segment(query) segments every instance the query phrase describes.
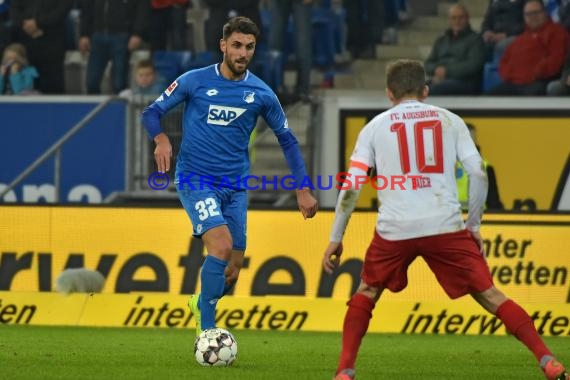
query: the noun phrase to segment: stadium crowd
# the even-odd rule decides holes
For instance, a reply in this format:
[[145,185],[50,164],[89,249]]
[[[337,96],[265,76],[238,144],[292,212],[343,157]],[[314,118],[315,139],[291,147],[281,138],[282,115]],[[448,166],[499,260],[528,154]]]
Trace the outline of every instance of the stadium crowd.
[[[187,69],[206,65],[221,60],[218,43],[223,25],[230,16],[244,15],[261,26],[262,35],[258,43],[257,61],[251,66],[283,99],[304,100],[310,99],[312,87],[311,70],[316,67],[334,72],[334,54],[344,52],[349,59],[376,59],[377,45],[398,43],[397,31],[410,17],[410,8],[406,0],[373,0],[363,1],[341,0],[130,0],[122,1],[96,0],[0,0],[0,51],[3,57],[0,73],[0,95],[71,93],[65,83],[66,55],[77,50],[87,62],[81,92],[89,94],[112,93],[145,94],[155,91]],[[437,95],[570,95],[570,0],[491,0],[479,32],[471,28],[468,7],[458,3],[449,8],[449,26],[435,42],[425,64],[430,79],[431,93]],[[298,74],[294,93],[288,94],[282,80],[284,64],[295,65]],[[140,59],[151,74],[150,82],[142,85],[136,80]],[[204,48],[195,45],[192,33],[199,33],[195,27],[203,27]],[[191,23],[191,15],[204,10],[207,17],[205,24]],[[102,88],[102,82],[110,62],[110,88]],[[331,45],[332,38],[333,59],[322,55],[323,46]],[[281,61],[275,67],[277,74],[267,74],[268,62]],[[334,81],[325,75],[322,87],[333,87]],[[179,60],[171,64],[165,64],[165,60]],[[332,24],[323,28],[323,22]]]
[[[543,0],[493,0],[490,4],[485,16],[480,34],[473,31],[469,22],[469,13],[466,6],[459,4],[449,7],[449,28],[434,44],[430,55],[426,62],[426,69],[431,78],[431,93],[435,95],[476,95],[482,92],[486,95],[563,95],[568,93],[569,85],[570,54],[568,56],[570,8],[567,1],[561,2],[554,13],[559,22],[553,22]],[[493,80],[493,69],[500,75]]]

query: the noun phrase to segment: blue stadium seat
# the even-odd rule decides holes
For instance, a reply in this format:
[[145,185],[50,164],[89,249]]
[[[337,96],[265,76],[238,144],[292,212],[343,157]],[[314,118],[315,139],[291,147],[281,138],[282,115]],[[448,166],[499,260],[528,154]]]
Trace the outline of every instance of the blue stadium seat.
[[255,73],[259,77],[276,92],[279,90],[282,84],[283,70],[283,58],[282,53],[277,51],[261,50],[262,51],[257,51],[253,62],[252,63],[251,71]]
[[262,25],[261,26],[261,32],[263,40],[268,41],[269,39],[270,30],[271,26],[271,13],[268,8],[263,8],[261,9],[260,10],[260,16]]
[[175,53],[178,53],[178,60],[180,68],[182,73],[188,70],[188,67],[190,67],[191,63],[194,59],[194,55],[189,51],[182,51],[178,52]]
[[175,79],[187,69],[192,61],[192,53],[188,51],[155,51],[153,54],[153,62],[158,72],[165,78],[167,82],[171,82]]
[[337,53],[342,53],[345,51],[346,35],[346,11],[343,7],[333,12],[334,28],[334,34],[335,48]]
[[331,10],[315,8],[312,15],[313,45],[313,63],[318,66],[327,67],[334,65],[334,60],[336,51],[335,40],[335,25],[334,14]]
[[313,29],[313,65],[324,69],[324,79],[323,83],[333,83],[336,70],[335,67],[335,60],[336,54],[341,54],[345,48],[345,23],[346,15],[344,10],[336,11],[325,4],[319,8],[315,8],[312,15]]
[[484,64],[484,68],[483,75],[482,92],[485,93],[494,87],[502,83],[499,73],[498,68],[498,63],[492,62]]
[[[346,16],[344,10],[336,11],[332,9],[330,0],[323,0],[320,6],[313,9],[311,17],[312,29],[313,65],[325,69],[325,77],[334,77],[335,55],[344,51],[345,31],[345,20]],[[282,72],[286,64],[290,62],[295,53],[295,28],[292,15],[289,18],[284,39],[284,44],[280,63],[276,62],[275,52],[271,53],[266,51],[271,27],[271,12],[267,9],[261,9],[262,32],[265,36],[265,43],[259,44],[256,53],[263,66],[252,68],[255,73],[267,82],[274,89],[279,88],[282,82]],[[277,75],[281,72],[281,76]]]
[[217,62],[217,58],[212,52],[208,51],[204,51],[196,54],[194,58],[186,67],[184,71],[200,68],[205,67]]

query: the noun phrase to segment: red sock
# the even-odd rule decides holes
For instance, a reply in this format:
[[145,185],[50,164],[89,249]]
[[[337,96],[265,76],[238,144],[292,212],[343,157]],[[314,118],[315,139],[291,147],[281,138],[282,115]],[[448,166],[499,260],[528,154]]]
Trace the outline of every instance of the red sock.
[[511,300],[507,300],[499,306],[496,312],[496,316],[503,322],[506,327],[508,332],[512,334],[524,344],[535,356],[539,362],[544,355],[553,355],[546,346],[537,331],[531,318],[518,304]]
[[342,348],[337,373],[345,369],[354,369],[357,354],[363,337],[368,329],[369,323],[375,303],[372,299],[360,293],[355,293],[348,303],[349,307],[345,316],[343,327],[343,337]]

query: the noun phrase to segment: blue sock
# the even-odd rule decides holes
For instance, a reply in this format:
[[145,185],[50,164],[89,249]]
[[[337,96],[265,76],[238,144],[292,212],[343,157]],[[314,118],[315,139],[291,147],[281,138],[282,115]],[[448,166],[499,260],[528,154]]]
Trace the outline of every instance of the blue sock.
[[199,300],[199,306],[201,313],[201,326],[202,330],[213,328],[215,327],[215,311],[218,300],[222,297],[224,291],[225,281],[224,271],[227,265],[227,261],[222,260],[208,254],[201,269],[201,294]]
[[[232,281],[232,282],[228,284],[227,282],[225,283],[223,292],[222,297],[230,293],[233,289],[234,288],[237,281]],[[198,296],[198,309],[200,309],[201,295],[200,293]]]

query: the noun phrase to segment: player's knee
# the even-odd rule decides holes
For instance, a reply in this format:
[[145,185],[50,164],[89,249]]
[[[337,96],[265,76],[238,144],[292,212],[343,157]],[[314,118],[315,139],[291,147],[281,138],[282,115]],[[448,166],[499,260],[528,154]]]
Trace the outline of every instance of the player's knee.
[[232,248],[231,250],[231,245],[223,244],[219,246],[218,251],[219,254],[221,259],[228,261],[230,260]]
[[503,293],[495,287],[494,286],[480,293],[487,301],[492,302],[496,301],[500,301],[505,297]]
[[494,314],[498,308],[502,304],[509,299],[499,290],[493,286],[483,292],[472,294],[476,301],[488,311]]
[[233,240],[231,235],[229,231],[225,225],[213,228],[205,233],[202,238],[207,251],[211,255],[216,257],[222,260],[229,261],[231,257],[232,250],[233,244]]
[[232,250],[232,246],[231,241],[228,242],[220,241],[214,244],[210,247],[207,248],[209,254],[210,254],[218,258],[227,261],[231,260],[230,259]]
[[380,290],[378,288],[374,287],[362,282],[357,290],[357,292],[362,294],[376,301],[380,294]]
[[496,307],[498,307],[503,303],[508,300],[508,299],[504,293],[503,293],[499,290],[493,287],[493,291],[492,292],[489,296],[489,300],[492,305]]

